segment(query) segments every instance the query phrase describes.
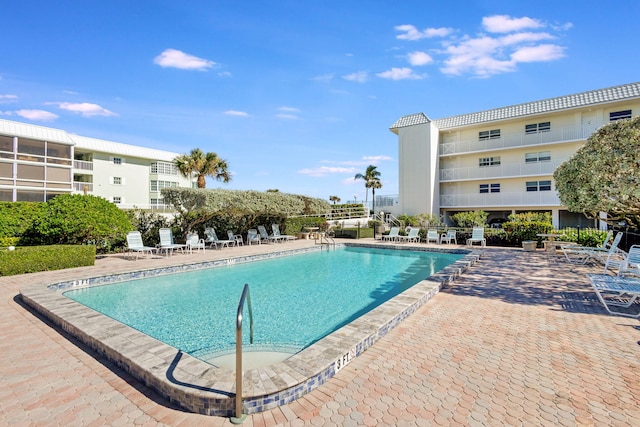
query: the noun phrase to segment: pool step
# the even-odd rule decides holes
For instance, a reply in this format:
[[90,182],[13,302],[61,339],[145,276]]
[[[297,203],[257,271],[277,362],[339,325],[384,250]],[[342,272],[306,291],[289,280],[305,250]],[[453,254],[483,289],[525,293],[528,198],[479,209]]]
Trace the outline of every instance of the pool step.
[[[276,364],[285,360],[294,355],[296,353],[267,351],[248,351],[243,353],[243,370],[257,369]],[[228,354],[204,359],[206,362],[224,369],[235,370],[235,353]]]

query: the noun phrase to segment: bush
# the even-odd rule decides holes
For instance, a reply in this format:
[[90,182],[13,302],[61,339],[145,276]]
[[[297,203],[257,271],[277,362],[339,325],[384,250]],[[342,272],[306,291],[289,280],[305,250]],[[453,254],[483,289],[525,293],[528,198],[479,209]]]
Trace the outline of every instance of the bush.
[[0,250],[0,276],[8,276],[43,271],[56,270],[84,266],[91,266],[95,264],[96,248],[94,245],[56,245],[52,246],[18,247],[14,251]]
[[21,238],[17,237],[0,237],[0,248],[5,247],[13,246],[17,246]]
[[169,227],[171,222],[165,217],[156,213],[139,210],[130,210],[125,211],[133,228],[141,233],[142,238],[145,245],[153,247],[160,242],[159,239],[159,229]]
[[305,232],[304,227],[317,227],[324,228],[326,223],[326,219],[322,217],[295,217],[291,218],[286,218],[284,228],[281,233],[295,236],[299,232]]
[[511,242],[517,245],[526,240],[540,241],[543,239],[536,234],[547,234],[553,232],[554,228],[551,219],[550,213],[542,213],[528,212],[509,215],[509,221],[502,224],[502,229],[506,231],[508,237]]
[[[46,204],[41,202],[0,202],[0,238],[5,237],[21,237],[32,225],[34,219],[39,218],[42,214]],[[5,246],[1,244],[0,246]]]
[[56,197],[46,203],[42,215],[34,221],[28,234],[34,243],[47,245],[56,244],[95,244],[99,253],[111,251],[114,247],[123,246],[127,233],[133,229],[126,213],[105,199],[91,195],[77,195],[65,194]]
[[479,211],[469,211],[459,212],[451,216],[451,219],[455,222],[457,226],[462,228],[477,227],[484,227],[486,223],[488,217],[488,213],[481,210]]
[[574,242],[580,245],[592,247],[600,246],[603,242],[608,233],[609,232],[597,229],[589,228],[585,229],[581,229],[579,235],[579,240],[578,237],[578,230],[574,228],[567,228],[560,231],[565,237],[562,238],[563,241]]

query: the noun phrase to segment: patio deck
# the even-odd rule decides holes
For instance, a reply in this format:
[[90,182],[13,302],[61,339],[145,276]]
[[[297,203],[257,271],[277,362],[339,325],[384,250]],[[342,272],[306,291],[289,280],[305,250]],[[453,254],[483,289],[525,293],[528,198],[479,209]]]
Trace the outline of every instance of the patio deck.
[[[562,256],[539,251],[487,247],[478,263],[318,389],[288,405],[247,417],[244,426],[293,425],[420,425],[437,424],[482,425],[640,425],[640,324],[638,320],[608,315],[595,296],[584,274],[599,272],[600,268],[567,264]],[[189,413],[173,406],[62,331],[51,327],[19,301],[18,291],[24,284],[45,283],[179,263],[189,260],[201,260],[280,249],[281,245],[260,245],[133,261],[114,255],[97,260],[96,266],[0,278],[4,308],[0,310],[2,355],[0,398],[4,404],[0,416],[1,425],[232,425],[228,419]],[[297,241],[285,244],[292,247],[312,245],[314,241]]]

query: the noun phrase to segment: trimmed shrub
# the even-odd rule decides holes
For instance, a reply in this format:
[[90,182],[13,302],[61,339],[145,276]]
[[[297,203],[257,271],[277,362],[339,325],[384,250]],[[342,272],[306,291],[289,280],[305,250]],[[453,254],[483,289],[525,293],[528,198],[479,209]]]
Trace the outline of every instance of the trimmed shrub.
[[488,217],[488,213],[481,210],[479,211],[466,211],[457,213],[451,216],[451,219],[455,222],[457,226],[462,228],[471,227],[476,227],[485,226]]
[[33,243],[49,245],[54,244],[95,244],[99,253],[104,253],[124,245],[126,233],[133,229],[126,213],[105,199],[93,195],[65,194],[56,197],[46,203],[43,215],[33,221],[33,225],[28,233]]
[[96,248],[94,245],[53,245],[53,246],[19,247],[12,251],[4,250],[0,250],[0,276],[8,276],[43,271],[56,270],[84,266],[91,266],[95,264]]
[[[46,205],[44,202],[0,202],[0,238],[7,237],[21,237],[32,225],[33,221],[41,216]],[[0,246],[5,246],[1,244]]]
[[321,217],[295,217],[291,218],[287,218],[285,221],[284,230],[281,230],[281,233],[295,236],[299,232],[305,232],[304,227],[324,227],[326,223],[326,219]]

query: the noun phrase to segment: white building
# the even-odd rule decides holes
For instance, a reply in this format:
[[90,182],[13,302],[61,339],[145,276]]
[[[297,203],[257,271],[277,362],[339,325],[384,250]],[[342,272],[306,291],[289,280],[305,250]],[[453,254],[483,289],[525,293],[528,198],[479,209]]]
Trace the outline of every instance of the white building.
[[554,187],[553,173],[558,166],[571,157],[597,128],[612,121],[640,115],[640,82],[472,113],[432,120],[422,113],[401,117],[389,129],[398,136],[399,154],[399,200],[396,213],[413,215],[425,213],[443,215],[448,223],[451,215],[461,211],[482,210],[489,213],[489,222],[504,218],[513,213],[532,211],[550,211],[555,226],[596,225],[581,215],[568,212],[561,203]]
[[160,191],[164,187],[193,187],[195,181],[187,179],[180,175],[173,163],[176,153],[75,135],[62,130],[0,119],[0,201],[45,201],[63,193],[85,193],[102,197],[123,208],[164,209]]

